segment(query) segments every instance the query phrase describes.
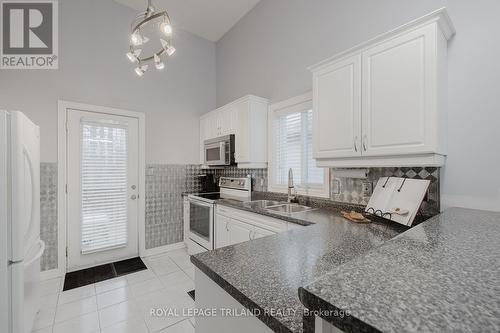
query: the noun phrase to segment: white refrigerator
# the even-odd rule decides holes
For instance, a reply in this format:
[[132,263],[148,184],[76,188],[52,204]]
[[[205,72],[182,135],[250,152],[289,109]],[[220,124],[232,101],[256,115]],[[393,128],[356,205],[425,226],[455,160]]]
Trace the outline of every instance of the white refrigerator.
[[39,127],[34,124],[22,113],[16,111],[12,112],[0,111],[0,332],[19,333],[30,332],[36,315],[40,308],[40,259],[46,245],[40,238],[40,138]]

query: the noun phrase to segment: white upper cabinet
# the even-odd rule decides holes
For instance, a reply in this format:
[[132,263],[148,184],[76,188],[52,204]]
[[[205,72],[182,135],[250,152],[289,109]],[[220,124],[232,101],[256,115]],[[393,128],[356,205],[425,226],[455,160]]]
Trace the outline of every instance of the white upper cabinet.
[[314,156],[319,166],[330,167],[401,166],[440,166],[444,164],[446,152],[446,113],[447,41],[454,33],[454,29],[445,9],[441,9],[312,67],[313,83]]
[[438,139],[435,126],[439,120],[435,96],[436,84],[436,31],[432,25],[428,25],[420,29],[415,30],[366,50],[363,54],[363,106],[362,111],[363,127],[363,156],[394,155],[420,153],[438,153]]
[[231,134],[235,134],[235,160],[239,168],[263,168],[267,167],[267,115],[269,103],[267,99],[249,95],[221,107],[200,117],[200,160],[203,165],[203,146],[205,140],[227,135]]
[[327,158],[361,156],[360,140],[361,134],[361,55],[355,55],[340,61],[336,62],[314,73],[314,82],[313,109],[320,111],[313,114],[313,141],[315,158]]

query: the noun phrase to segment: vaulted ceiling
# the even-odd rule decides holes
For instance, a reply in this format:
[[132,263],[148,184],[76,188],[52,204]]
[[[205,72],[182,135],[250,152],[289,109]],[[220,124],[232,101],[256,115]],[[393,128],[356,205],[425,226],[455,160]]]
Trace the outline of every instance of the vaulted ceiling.
[[[228,31],[247,13],[261,0],[153,0],[153,4],[155,8],[167,10],[173,22],[174,28],[179,28],[190,32],[211,41],[217,41]],[[127,6],[139,11],[143,11],[147,6],[147,0],[115,0],[116,2]]]

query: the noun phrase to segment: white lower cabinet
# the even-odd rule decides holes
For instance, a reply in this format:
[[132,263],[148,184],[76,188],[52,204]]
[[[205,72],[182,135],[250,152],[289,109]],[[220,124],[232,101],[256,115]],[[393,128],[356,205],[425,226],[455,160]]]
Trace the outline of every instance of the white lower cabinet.
[[325,320],[320,317],[316,316],[315,317],[315,328],[314,333],[342,333],[345,332],[341,330]]
[[215,247],[217,248],[227,246],[230,244],[229,241],[229,224],[231,220],[232,219],[223,215],[217,214],[215,220]]
[[216,315],[201,315],[196,317],[196,333],[271,333],[274,332],[259,319],[252,315],[227,315],[227,309],[236,314],[247,313],[247,308],[240,303],[198,268],[195,268],[196,306],[196,308],[206,311],[213,309],[216,311]]
[[247,212],[242,210],[234,209],[223,206],[217,206],[215,220],[215,248],[218,248],[264,237],[295,228],[300,228],[301,226],[278,219],[269,217],[263,215]]
[[275,232],[269,231],[269,230],[257,227],[255,227],[253,235],[253,239],[256,239],[261,238],[266,236],[275,234]]
[[235,219],[231,219],[228,230],[229,245],[240,243],[251,240],[254,227],[250,224]]

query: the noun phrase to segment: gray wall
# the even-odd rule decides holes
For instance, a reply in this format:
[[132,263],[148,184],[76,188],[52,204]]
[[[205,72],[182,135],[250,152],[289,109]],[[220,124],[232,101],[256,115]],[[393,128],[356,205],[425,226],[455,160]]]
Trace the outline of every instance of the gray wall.
[[268,98],[275,102],[303,93],[311,89],[311,75],[305,67],[446,5],[457,30],[457,34],[449,45],[449,105],[448,130],[449,148],[446,166],[442,171],[442,207],[457,206],[496,210],[500,210],[500,179],[496,174],[500,160],[500,132],[498,128],[500,118],[497,80],[500,74],[500,49],[497,34],[500,29],[500,2],[496,0],[471,1],[467,0],[375,0],[263,0],[217,43],[217,105],[221,105],[249,93]]
[[[148,72],[141,79],[134,73],[133,66],[124,55],[128,49],[128,26],[137,13],[131,9],[120,5],[110,0],[59,0],[59,70],[0,70],[0,109],[24,111],[41,129],[41,191],[41,238],[47,243],[47,249],[42,258],[42,270],[57,268],[57,132],[57,103],[59,99],[84,103],[107,106],[146,113],[146,162],[168,164],[199,163],[199,116],[215,108],[215,44],[186,32],[175,31],[174,40],[177,51],[166,63],[166,68],[162,73],[154,70]],[[172,220],[156,218],[153,225],[172,225]],[[154,239],[171,237],[171,233],[154,235]],[[148,217],[156,211],[149,209],[146,213]],[[180,225],[176,219],[173,225]]]
[[174,42],[178,52],[166,61],[166,68],[162,73],[153,68],[140,79],[135,73],[133,64],[124,56],[128,49],[128,31],[130,23],[137,13],[133,10],[109,0],[60,0],[59,30],[60,70],[0,70],[0,108],[20,110],[24,112],[41,127],[41,159],[45,162],[57,162],[57,99],[121,108],[146,113],[146,162],[151,163],[199,163],[199,115],[209,111],[215,107],[215,44],[186,32],[175,31]]

